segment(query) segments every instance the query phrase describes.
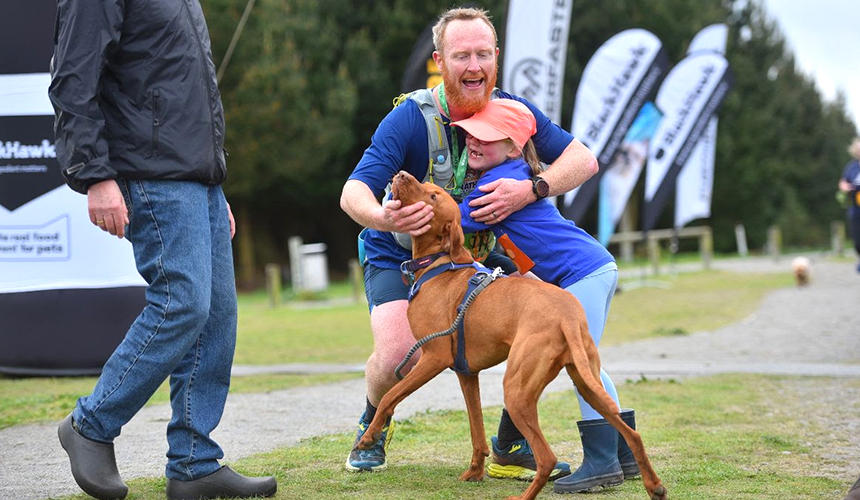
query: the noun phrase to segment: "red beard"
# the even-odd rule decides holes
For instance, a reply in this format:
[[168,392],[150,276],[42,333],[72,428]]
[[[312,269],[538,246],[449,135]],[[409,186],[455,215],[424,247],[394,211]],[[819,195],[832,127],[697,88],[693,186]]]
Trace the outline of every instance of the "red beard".
[[492,75],[485,75],[485,90],[484,95],[465,94],[462,89],[460,79],[451,75],[443,74],[443,79],[445,90],[446,99],[450,110],[456,109],[456,115],[470,116],[484,108],[490,97],[495,86],[497,77],[497,70],[494,70]]

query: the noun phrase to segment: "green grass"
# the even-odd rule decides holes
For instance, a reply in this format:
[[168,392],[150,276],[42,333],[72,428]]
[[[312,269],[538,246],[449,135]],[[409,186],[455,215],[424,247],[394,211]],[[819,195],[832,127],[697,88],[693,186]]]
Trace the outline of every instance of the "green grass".
[[[623,405],[637,409],[637,423],[653,464],[674,500],[694,500],[837,499],[842,497],[851,483],[822,472],[835,464],[822,453],[840,443],[831,431],[809,422],[802,411],[811,403],[802,387],[809,378],[729,375],[672,381],[641,381],[620,386]],[[275,474],[280,482],[276,499],[312,498],[316,500],[343,499],[475,499],[500,498],[521,493],[527,484],[513,481],[488,479],[478,483],[462,483],[457,478],[467,465],[470,454],[468,422],[464,411],[446,411],[421,414],[398,422],[389,452],[390,468],[383,473],[348,473],[342,465],[354,437],[352,432],[311,438],[293,446],[241,460],[233,466],[245,474]],[[582,457],[575,421],[580,411],[571,392],[549,394],[540,403],[541,425],[557,456],[576,465]],[[646,498],[641,481],[635,480],[587,497],[604,500]],[[130,481],[130,499],[154,499],[163,497],[164,479],[141,479]],[[860,389],[860,380],[820,378],[814,381],[823,387]],[[494,433],[501,409],[497,407],[484,409],[485,424],[489,433]],[[841,412],[846,419],[860,410],[859,402],[852,402]],[[539,498],[587,498],[552,494],[551,486],[544,489]],[[69,498],[85,499],[83,494]]]
[[237,346],[234,364],[273,364],[301,362],[306,363],[320,362],[329,363],[363,363],[371,353],[372,345],[368,309],[364,302],[335,302],[333,306],[325,303],[288,303],[273,309],[264,293],[240,295]]
[[775,289],[793,286],[791,273],[753,273],[743,274],[715,271],[659,276],[660,287],[631,287],[637,284],[636,280],[629,280],[620,284],[621,291],[613,299],[601,345],[612,345],[656,336],[686,334],[712,329],[739,321],[754,312],[767,292]]
[[[266,295],[261,292],[239,295],[239,328],[235,364],[275,364],[299,362],[363,363],[371,352],[372,344],[367,308],[363,302],[345,301],[352,293],[348,285],[342,283],[332,287],[326,301],[302,302],[289,301],[275,308],[270,306]],[[614,298],[602,346],[668,334],[685,334],[713,328],[741,320],[754,310],[765,293],[776,288],[793,285],[789,274],[739,274],[711,271],[660,277],[666,288],[638,288],[622,292]],[[0,428],[27,423],[59,420],[71,411],[77,398],[88,393],[96,381],[94,377],[56,378],[18,378],[0,377]],[[262,392],[359,376],[354,374],[324,376],[294,375],[264,375],[233,378],[231,392]],[[166,387],[162,386],[149,403],[166,403],[168,399]]]

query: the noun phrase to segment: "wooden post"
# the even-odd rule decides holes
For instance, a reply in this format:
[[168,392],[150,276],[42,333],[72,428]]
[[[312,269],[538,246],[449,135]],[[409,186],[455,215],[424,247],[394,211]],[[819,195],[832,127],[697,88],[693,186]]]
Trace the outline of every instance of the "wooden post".
[[741,223],[735,225],[735,233],[737,244],[738,254],[742,257],[746,257],[748,254],[748,249],[745,231],[744,225]]
[[348,264],[349,268],[349,278],[352,285],[352,290],[353,300],[357,302],[364,298],[364,292],[363,271],[357,259],[350,259]]
[[772,258],[777,259],[781,252],[781,231],[779,227],[774,225],[769,227],[767,233],[767,249],[769,254]]
[[660,248],[658,238],[654,235],[649,235],[647,241],[647,250],[648,256],[654,275],[658,275],[659,273]]
[[832,221],[830,225],[831,239],[831,247],[833,254],[840,257],[843,255],[845,246],[844,243],[846,235],[845,234],[845,224],[841,221]]
[[[634,225],[633,218],[634,216],[632,212],[633,208],[633,204],[628,204],[628,206],[622,214],[619,224],[620,228],[620,232],[629,232],[633,230]],[[634,242],[626,239],[620,242],[620,257],[623,262],[632,262],[634,255]]]
[[288,239],[288,244],[290,263],[290,281],[294,293],[299,294],[304,288],[302,269],[302,260],[301,249],[303,242],[302,238],[298,236],[293,236]]
[[246,202],[240,202],[232,207],[238,230],[233,243],[237,252],[236,273],[239,287],[245,289],[250,289],[259,285],[259,275],[255,276],[256,268],[254,231],[253,222],[253,218]]
[[270,263],[265,266],[266,286],[270,307],[277,308],[281,303],[281,269],[278,264]]
[[704,270],[710,270],[713,254],[713,242],[712,231],[710,227],[704,227],[699,240],[700,253],[702,260]]

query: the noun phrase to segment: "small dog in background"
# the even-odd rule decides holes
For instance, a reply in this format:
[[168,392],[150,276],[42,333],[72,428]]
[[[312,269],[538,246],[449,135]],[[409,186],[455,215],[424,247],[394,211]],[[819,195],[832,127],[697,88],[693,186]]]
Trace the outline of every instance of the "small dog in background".
[[792,259],[791,265],[795,280],[798,287],[803,287],[809,284],[811,276],[811,264],[809,259],[803,256],[799,256]]

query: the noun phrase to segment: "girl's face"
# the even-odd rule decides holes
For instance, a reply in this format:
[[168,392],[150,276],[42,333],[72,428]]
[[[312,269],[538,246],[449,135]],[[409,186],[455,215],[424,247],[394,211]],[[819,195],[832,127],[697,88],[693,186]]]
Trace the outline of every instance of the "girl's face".
[[503,140],[488,142],[482,141],[474,137],[470,133],[466,135],[466,145],[469,151],[468,160],[469,167],[473,169],[481,171],[489,169],[498,165],[509,158],[514,158],[519,155],[519,152],[510,140]]

